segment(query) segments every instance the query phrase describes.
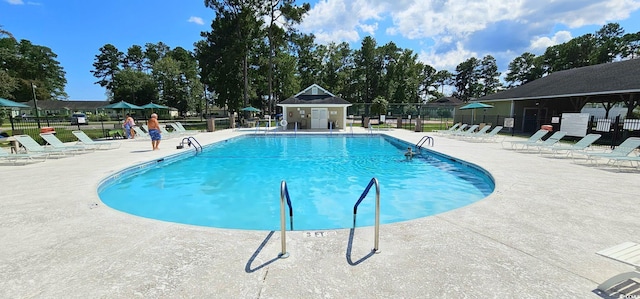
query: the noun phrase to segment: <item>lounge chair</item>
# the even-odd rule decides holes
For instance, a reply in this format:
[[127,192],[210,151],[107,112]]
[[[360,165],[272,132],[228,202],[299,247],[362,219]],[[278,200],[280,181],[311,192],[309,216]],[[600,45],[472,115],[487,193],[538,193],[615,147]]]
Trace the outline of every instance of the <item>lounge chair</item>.
[[474,134],[479,125],[472,125],[466,130],[462,130],[449,134],[449,136],[458,137],[467,136],[471,134]]
[[634,150],[640,146],[640,137],[629,137],[612,151],[605,153],[584,153],[587,157],[587,161],[591,161],[597,164],[598,158],[609,159],[609,162],[613,161],[616,159],[626,159]]
[[434,133],[439,135],[445,132],[451,132],[457,129],[461,124],[462,123],[455,123],[454,125],[449,128],[445,130],[432,130]]
[[26,149],[28,154],[49,154],[49,157],[61,157],[65,156],[79,153],[79,151],[77,150],[62,149],[51,147],[46,147],[39,144],[29,135],[14,135],[13,137]]
[[491,130],[491,126],[485,126],[476,132],[468,132],[462,133],[458,135],[457,136],[464,139],[469,138],[473,138],[477,136],[486,135],[490,128]]
[[461,124],[458,128],[450,131],[444,131],[440,133],[440,135],[445,136],[455,134],[461,132],[463,132],[468,126],[468,124]]
[[601,134],[588,134],[574,144],[567,146],[559,145],[557,143],[551,146],[547,147],[541,147],[541,149],[550,151],[554,156],[561,153],[566,153],[567,156],[572,155],[573,157],[573,153],[579,153],[584,152],[596,141],[601,137]]
[[189,135],[190,133],[181,127],[179,126],[175,123],[169,123],[169,125],[173,128],[173,132],[177,133],[179,135]]
[[160,124],[160,130],[163,137],[164,138],[172,138],[180,135],[179,133],[174,131],[172,132],[168,131],[166,128],[165,124]]
[[13,154],[8,152],[4,150],[0,150],[0,161],[7,161],[16,164],[21,160],[25,164],[33,162],[43,162],[49,157],[49,153],[19,153]]
[[525,141],[503,141],[502,145],[504,149],[504,142],[509,142],[511,145],[512,149],[516,149],[516,145],[522,145],[522,148],[524,148],[528,145],[532,145],[541,141],[541,139],[550,131],[544,130],[539,130],[531,136]]
[[149,134],[143,131],[142,130],[140,127],[136,126],[132,128],[133,129],[136,135],[135,134],[135,138],[146,139],[150,139],[150,138]]
[[633,166],[633,163],[636,162],[636,166],[639,170],[640,168],[640,156],[628,156],[624,157],[609,157],[609,163],[614,166],[617,166],[620,171],[621,165],[624,162],[630,162],[631,166]]
[[503,129],[503,126],[496,126],[489,132],[485,134],[477,134],[472,137],[472,141],[485,142],[491,141],[495,141],[498,137],[498,133]]
[[196,134],[200,132],[196,130],[188,130],[179,122],[175,122],[175,124],[179,127],[181,131],[186,132],[188,133],[186,134]]
[[112,149],[119,148],[121,144],[120,142],[113,142],[103,141],[97,142],[92,139],[82,131],[80,130],[75,130],[77,131],[72,131],[72,133],[78,140],[78,144],[95,147],[97,149]]
[[93,150],[97,149],[94,147],[83,145],[68,145],[64,143],[60,140],[52,133],[41,133],[40,136],[52,147],[58,149],[70,151],[81,152]]
[[531,147],[535,148],[539,153],[541,152],[543,147],[550,147],[556,145],[567,133],[563,131],[556,131],[549,137],[545,140],[543,141],[530,144],[525,144],[523,148],[527,149],[527,150]]
[[619,274],[611,278],[600,284],[597,288],[598,289],[605,292],[612,287],[633,278],[640,278],[640,244],[632,242],[626,242],[610,248],[599,251],[597,254],[631,266],[635,267],[634,271]]

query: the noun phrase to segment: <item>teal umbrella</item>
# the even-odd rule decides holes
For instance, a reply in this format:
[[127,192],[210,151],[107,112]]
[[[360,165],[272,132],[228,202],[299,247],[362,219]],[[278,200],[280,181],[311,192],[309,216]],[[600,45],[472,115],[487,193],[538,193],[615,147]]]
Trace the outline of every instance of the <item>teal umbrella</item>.
[[31,107],[27,105],[22,103],[12,101],[7,99],[1,98],[0,99],[0,107],[6,107],[25,108],[29,108]]
[[478,102],[474,102],[466,105],[459,108],[460,110],[471,109],[476,109],[489,108],[493,108],[493,106],[491,105],[486,104]]
[[108,109],[132,109],[141,110],[145,108],[123,101],[119,101],[121,102],[114,103],[103,107],[101,108]]
[[125,113],[125,109],[133,110],[132,109],[138,110],[142,110],[145,109],[141,107],[124,101],[119,101],[121,102],[114,103],[103,107],[101,108],[108,109],[122,109],[122,113],[123,117]]
[[140,106],[145,109],[169,109],[169,107],[167,106],[162,105],[151,102],[150,103]]
[[249,106],[241,109],[243,111],[255,112],[259,112],[262,110],[252,107],[253,106]]
[[151,102],[150,103],[140,106],[145,109],[150,109],[152,114],[154,111],[154,109],[170,109],[170,107],[158,104]]
[[472,109],[472,122],[475,122],[475,109],[480,109],[493,108],[493,106],[479,102],[475,102],[468,104],[459,108],[461,110]]

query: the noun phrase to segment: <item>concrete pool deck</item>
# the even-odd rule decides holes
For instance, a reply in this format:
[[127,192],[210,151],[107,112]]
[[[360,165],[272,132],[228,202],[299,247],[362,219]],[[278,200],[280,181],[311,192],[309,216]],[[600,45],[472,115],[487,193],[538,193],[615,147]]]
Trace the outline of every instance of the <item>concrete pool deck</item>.
[[[0,298],[449,298],[607,298],[595,290],[598,284],[615,275],[633,270],[630,266],[599,256],[595,252],[628,241],[640,242],[640,171],[592,166],[561,159],[503,149],[499,143],[475,143],[435,136],[434,150],[474,163],[488,170],[496,180],[496,189],[489,197],[470,205],[438,215],[400,223],[382,225],[380,229],[380,253],[372,255],[374,227],[323,231],[288,231],[286,235],[288,259],[277,259],[281,249],[281,232],[231,230],[183,225],[132,216],[103,205],[97,195],[97,184],[107,176],[129,166],[175,153],[179,138],[163,140],[158,151],[151,151],[147,140],[123,140],[119,149],[91,153],[22,166],[0,166],[0,185],[2,189],[0,206]],[[250,132],[225,130],[194,135],[203,145]],[[414,144],[428,133],[392,130],[381,132]],[[384,182],[380,182],[382,201],[384,197]],[[353,128],[357,133],[367,133],[363,128]],[[274,186],[274,193],[279,194],[279,186]]]

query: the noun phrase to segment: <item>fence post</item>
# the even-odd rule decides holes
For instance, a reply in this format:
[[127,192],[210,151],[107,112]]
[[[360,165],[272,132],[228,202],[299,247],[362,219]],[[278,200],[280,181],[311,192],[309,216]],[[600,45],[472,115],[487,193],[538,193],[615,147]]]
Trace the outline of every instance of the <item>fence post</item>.
[[611,141],[611,149],[614,149],[617,143],[617,140],[620,128],[619,124],[620,120],[620,115],[616,116],[615,121],[613,127],[614,127],[613,129]]

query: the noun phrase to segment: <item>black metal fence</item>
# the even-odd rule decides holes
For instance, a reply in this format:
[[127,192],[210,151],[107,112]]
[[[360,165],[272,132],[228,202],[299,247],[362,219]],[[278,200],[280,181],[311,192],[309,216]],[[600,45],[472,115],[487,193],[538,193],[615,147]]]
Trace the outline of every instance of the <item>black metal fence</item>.
[[[71,132],[75,130],[82,130],[89,136],[94,139],[107,138],[114,138],[117,136],[123,136],[122,129],[122,125],[120,121],[89,121],[82,124],[78,124],[66,118],[54,117],[35,117],[23,118],[17,117],[9,119],[13,135],[25,134],[30,136],[41,144],[45,143],[39,134],[46,132],[53,132],[62,142],[69,142],[77,140]],[[181,119],[180,121],[188,130],[208,130],[207,120],[203,119]],[[220,119],[212,119],[214,126],[210,126],[215,130],[220,130],[230,128],[228,117]],[[145,120],[135,122],[139,125],[147,124]],[[172,121],[162,121],[161,119],[160,124],[167,124]],[[168,131],[173,129],[169,126],[167,126]]]

